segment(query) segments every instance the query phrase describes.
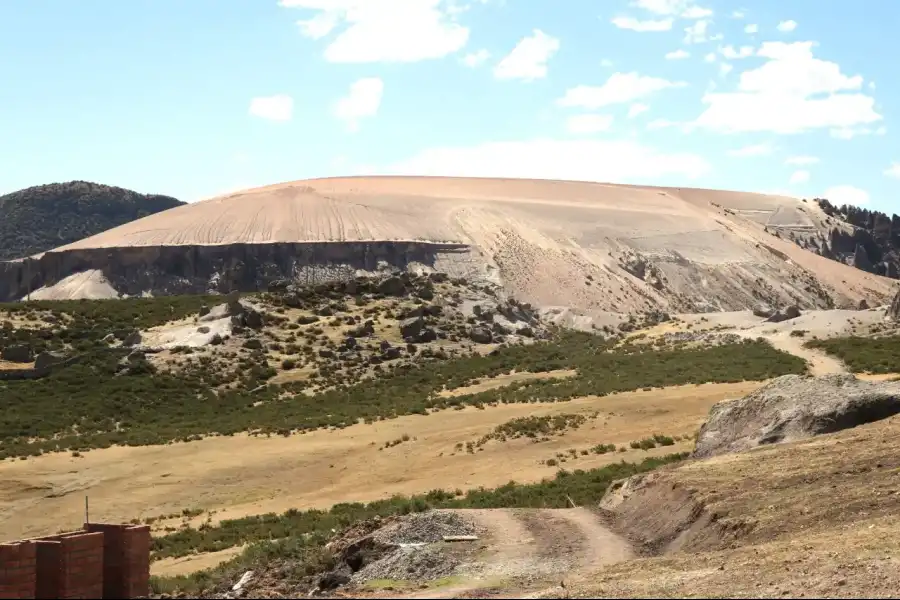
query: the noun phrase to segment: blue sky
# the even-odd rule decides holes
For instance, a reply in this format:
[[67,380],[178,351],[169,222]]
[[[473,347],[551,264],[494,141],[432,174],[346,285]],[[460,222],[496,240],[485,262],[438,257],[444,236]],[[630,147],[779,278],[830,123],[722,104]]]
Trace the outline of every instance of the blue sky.
[[0,4],[0,166],[0,193],[52,181],[84,179],[195,200],[241,188],[309,177],[374,173],[538,177],[722,188],[818,196],[900,213],[900,147],[892,121],[900,114],[900,81],[896,76],[900,3],[874,0],[864,12],[849,3],[759,0],[333,0],[91,0],[11,0]]

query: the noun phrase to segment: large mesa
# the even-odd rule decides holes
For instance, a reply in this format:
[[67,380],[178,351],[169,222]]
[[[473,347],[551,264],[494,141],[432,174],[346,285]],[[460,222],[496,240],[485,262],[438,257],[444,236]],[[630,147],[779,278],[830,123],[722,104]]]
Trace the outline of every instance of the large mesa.
[[826,308],[885,302],[891,289],[887,280],[823,258],[771,233],[769,228],[823,229],[826,216],[818,206],[781,196],[682,188],[661,188],[564,181],[413,177],[350,177],[299,181],[248,190],[160,212],[28,259],[0,264],[0,300],[20,299],[36,293],[45,297],[78,295],[84,286],[70,284],[73,277],[90,273],[111,294],[167,294],[265,290],[273,281],[287,279],[313,283],[387,269],[434,270],[503,287],[510,295],[543,307],[562,306],[584,311],[637,312],[658,309],[689,312],[747,309],[763,304]]

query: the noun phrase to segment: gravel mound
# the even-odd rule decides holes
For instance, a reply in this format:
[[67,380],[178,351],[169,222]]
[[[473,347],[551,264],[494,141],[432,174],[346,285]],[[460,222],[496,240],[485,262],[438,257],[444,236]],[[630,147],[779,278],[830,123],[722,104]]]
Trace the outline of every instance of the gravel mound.
[[853,375],[840,374],[817,377],[786,375],[778,378],[743,398],[719,402],[711,408],[708,419],[700,430],[693,457],[702,458],[746,450],[762,445],[791,441],[850,428],[887,418],[900,413],[900,382],[868,382],[859,380]]
[[452,575],[460,564],[458,558],[446,552],[439,546],[428,546],[420,547],[408,546],[401,547],[379,560],[368,565],[353,575],[352,581],[356,583],[377,579],[387,579],[403,581],[431,581]]
[[474,523],[458,513],[446,511],[429,511],[409,515],[385,526],[356,542],[351,550],[363,543],[372,548],[357,564],[349,565],[353,571],[350,579],[354,583],[360,583],[374,579],[387,579],[411,581],[430,581],[454,574],[461,560],[442,541],[445,536],[478,535]]
[[445,511],[429,511],[410,515],[402,520],[379,530],[375,535],[377,541],[387,544],[410,544],[431,543],[441,541],[444,536],[477,535],[476,527],[472,522],[458,513]]

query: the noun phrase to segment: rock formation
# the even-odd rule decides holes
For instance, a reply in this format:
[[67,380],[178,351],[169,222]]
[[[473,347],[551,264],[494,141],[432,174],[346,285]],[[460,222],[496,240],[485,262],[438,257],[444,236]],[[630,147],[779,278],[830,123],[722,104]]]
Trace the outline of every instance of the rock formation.
[[891,303],[887,309],[885,316],[890,319],[896,322],[900,321],[900,290],[898,290],[896,294],[893,298]]
[[[743,310],[762,304],[808,308],[856,307],[860,299],[883,303],[889,284],[870,274],[838,264],[765,234],[762,227],[776,214],[779,226],[825,235],[819,224],[811,222],[805,205],[791,198],[710,190],[604,185],[559,181],[409,177],[314,179],[259,188],[174,208],[27,259],[0,263],[0,302],[25,298],[64,299],[90,293],[92,297],[244,292],[284,289],[292,283],[309,284],[351,280],[361,273],[377,275],[389,272],[439,272],[480,285],[501,285],[507,295],[539,307],[567,307],[573,310],[635,314]],[[379,293],[395,297],[404,294],[403,280],[386,278]],[[425,287],[415,293],[429,302],[433,291]],[[739,217],[735,208],[750,212]],[[83,276],[88,287],[74,280]]]
[[743,398],[719,402],[711,408],[707,422],[701,428],[692,457],[702,458],[747,450],[763,445],[792,441],[850,428],[889,417],[900,413],[900,382],[869,382],[860,380],[849,374],[816,377],[786,375],[778,378]]

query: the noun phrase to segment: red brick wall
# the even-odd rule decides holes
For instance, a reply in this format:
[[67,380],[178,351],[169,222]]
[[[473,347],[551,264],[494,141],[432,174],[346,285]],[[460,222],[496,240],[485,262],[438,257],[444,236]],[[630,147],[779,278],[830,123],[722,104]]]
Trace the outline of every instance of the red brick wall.
[[103,576],[104,534],[80,532],[40,539],[36,541],[37,551],[37,598],[53,598],[66,599],[103,597]]
[[133,598],[149,595],[149,557],[151,540],[149,526],[98,524],[86,524],[83,531],[74,532],[0,545],[0,599],[39,598],[73,599],[78,598]]
[[104,539],[103,598],[132,598],[149,595],[149,556],[151,539],[149,526],[136,526],[109,524],[85,524],[86,531],[103,533]]
[[27,541],[7,544],[0,544],[0,599],[15,599],[34,598],[36,589],[36,544]]

